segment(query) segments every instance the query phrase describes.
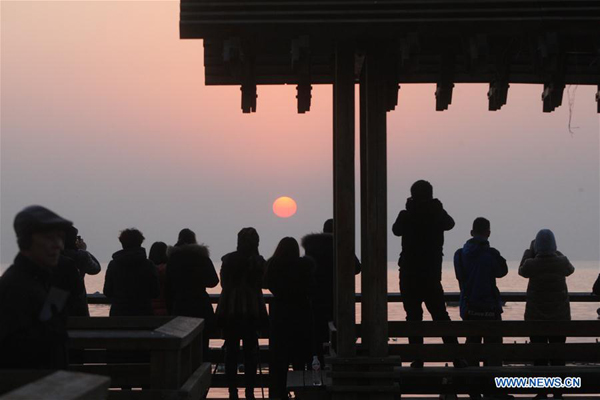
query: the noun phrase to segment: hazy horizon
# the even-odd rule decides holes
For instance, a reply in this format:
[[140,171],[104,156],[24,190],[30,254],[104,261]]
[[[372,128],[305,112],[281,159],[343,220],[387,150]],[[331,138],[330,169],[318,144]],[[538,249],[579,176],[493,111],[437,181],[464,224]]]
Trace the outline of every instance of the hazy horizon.
[[[282,236],[297,237],[321,230],[323,222],[332,216],[332,86],[313,86],[312,110],[303,116],[296,113],[295,86],[259,86],[257,114],[241,114],[239,87],[205,86],[202,41],[178,39],[179,1],[91,2],[49,1],[36,2],[2,1],[0,52],[0,263],[10,263],[17,251],[12,224],[15,214],[26,205],[41,204],[74,221],[92,252],[104,263],[119,249],[118,231],[135,226],[145,234],[147,250],[154,240],[174,244],[180,229],[191,228],[210,248],[213,261],[235,248],[237,231],[246,226],[255,226],[261,237],[261,253],[268,258]],[[573,260],[600,261],[600,118],[596,111],[595,86],[570,87],[565,93],[562,106],[550,114],[542,114],[541,85],[511,85],[507,104],[500,111],[488,112],[487,85],[457,84],[449,111],[435,112],[435,85],[404,85],[400,88],[398,108],[388,114],[388,260],[397,260],[401,239],[393,236],[390,229],[415,180],[427,178],[433,185],[435,193],[457,224],[446,236],[446,260],[468,239],[473,218],[485,215],[492,223],[491,243],[509,260],[517,260],[541,227],[554,230],[560,250]],[[298,212],[288,219],[276,218],[271,209],[274,199],[288,195],[297,202]],[[359,184],[357,179],[357,254],[360,250]],[[573,100],[571,134],[568,129],[570,95]]]

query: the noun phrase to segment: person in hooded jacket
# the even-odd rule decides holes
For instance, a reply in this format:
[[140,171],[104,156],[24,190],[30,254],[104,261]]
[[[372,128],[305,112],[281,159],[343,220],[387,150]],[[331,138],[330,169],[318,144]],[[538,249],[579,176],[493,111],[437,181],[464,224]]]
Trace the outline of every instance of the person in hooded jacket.
[[[526,321],[538,320],[547,321],[565,321],[571,319],[569,297],[566,278],[574,272],[574,268],[566,256],[557,250],[556,240],[552,231],[548,229],[542,229],[537,234],[535,240],[531,242],[530,248],[525,251],[518,270],[519,275],[529,279],[527,290],[526,308],[524,317]],[[530,338],[532,343],[565,343],[566,337],[535,336]],[[553,360],[550,365],[564,365],[564,361]],[[548,365],[546,360],[538,360],[535,365]]]
[[164,316],[168,315],[165,296],[166,275],[167,253],[168,247],[166,243],[162,242],[154,242],[151,247],[148,256],[149,260],[153,262],[157,269],[157,273],[159,282],[160,294],[158,298],[152,300],[154,315],[159,316]]
[[123,249],[113,254],[112,258],[107,267],[103,291],[111,304],[109,316],[153,316],[152,300],[160,295],[156,266],[147,258],[145,249],[141,246],[144,240],[143,234],[138,229],[127,229],[122,231],[119,237]]
[[[457,250],[454,255],[454,265],[456,277],[459,283],[460,291],[460,315],[463,320],[501,320],[502,306],[499,289],[496,284],[496,278],[507,276],[508,268],[506,260],[501,256],[499,251],[491,247],[488,240],[491,233],[489,220],[479,217],[474,220],[471,232],[472,238],[468,240],[462,248]],[[466,343],[482,343],[482,336],[472,336],[466,338]],[[502,337],[485,337],[485,343],[502,343]],[[490,362],[486,365],[502,365],[497,362]]]
[[99,262],[92,254],[87,251],[87,245],[83,239],[78,235],[78,229],[74,227],[70,227],[65,236],[65,248],[61,254],[66,258],[72,260],[78,272],[79,277],[78,292],[70,302],[69,311],[69,315],[74,316],[90,316],[87,299],[87,292],[85,284],[85,274],[96,275],[102,270]]
[[[327,219],[324,224],[322,233],[312,233],[307,235],[302,238],[301,243],[307,257],[311,259],[315,263],[314,276],[314,289],[311,296],[313,306],[315,347],[315,352],[319,359],[321,365],[324,365],[323,352],[323,343],[329,342],[329,322],[333,320],[333,304],[334,278],[335,262],[333,229],[334,223],[333,219]],[[361,273],[361,263],[355,256],[355,274]]]
[[195,233],[187,228],[180,231],[177,242],[170,250],[166,268],[166,275],[165,296],[168,312],[172,315],[201,318],[205,319],[205,330],[203,336],[204,354],[207,354],[210,336],[214,326],[214,313],[209,295],[205,288],[212,288],[218,285],[219,281],[215,268],[211,260],[207,246],[198,244]]
[[268,317],[262,291],[265,266],[265,260],[259,253],[259,235],[253,227],[243,228],[238,234],[237,243],[237,250],[222,257],[222,264],[220,273],[222,290],[216,313],[218,323],[223,330],[226,350],[225,361],[226,377],[230,399],[238,399],[236,380],[238,355],[240,351],[240,340],[243,340],[245,385],[246,399],[255,399],[254,391],[257,368],[258,338],[258,331],[268,326]]
[[285,237],[279,243],[273,255],[267,263],[265,281],[267,287],[274,296],[270,306],[270,332],[269,347],[271,359],[272,393],[270,390],[270,397],[277,399],[287,398],[286,383],[288,367],[291,362],[294,370],[300,371],[305,370],[311,361],[311,357],[314,353],[312,305],[310,299],[311,292],[314,288],[314,264],[310,258],[301,257],[298,243],[293,237]]
[[[433,190],[430,183],[420,179],[411,186],[411,196],[406,203],[406,209],[400,212],[392,228],[394,235],[402,237],[402,250],[398,263],[400,270],[400,288],[407,321],[422,321],[423,317],[422,302],[425,304],[434,321],[450,320],[445,304],[443,288],[441,282],[441,274],[443,254],[444,232],[452,229],[455,223],[452,217],[445,211],[441,202],[433,197]],[[409,343],[414,344],[423,343],[423,337],[409,337]],[[457,344],[457,337],[443,337],[444,343]],[[414,367],[421,367],[424,362],[417,360],[410,364]]]

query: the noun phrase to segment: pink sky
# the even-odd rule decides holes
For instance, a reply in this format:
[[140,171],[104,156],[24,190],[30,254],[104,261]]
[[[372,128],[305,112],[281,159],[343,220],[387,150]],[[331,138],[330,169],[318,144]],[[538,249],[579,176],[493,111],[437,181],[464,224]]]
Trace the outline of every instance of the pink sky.
[[[173,243],[180,228],[191,227],[213,250],[213,259],[234,248],[235,235],[242,226],[255,225],[262,235],[262,250],[268,257],[281,237],[317,231],[332,212],[331,86],[314,87],[312,110],[303,116],[296,113],[295,89],[291,86],[258,87],[258,113],[250,115],[241,114],[239,87],[205,87],[202,41],[178,39],[179,2],[31,2],[1,1],[1,203],[2,263],[9,262],[16,252],[11,224],[16,211],[31,203],[42,203],[73,219],[104,262],[118,249],[117,231],[135,225],[146,234],[148,248],[155,239]],[[490,217],[496,246],[514,260],[539,228],[553,228],[560,245],[572,259],[599,259],[599,125],[593,87],[577,87],[573,115],[574,135],[567,132],[568,101],[553,114],[543,114],[539,86],[512,85],[507,104],[500,112],[487,112],[486,85],[457,85],[449,111],[436,113],[433,85],[402,85],[398,109],[388,114],[389,226],[404,204],[411,182],[423,178],[432,181],[435,193],[458,222],[456,229],[447,235],[447,246],[453,249],[467,239],[471,220],[480,215]],[[272,201],[286,194],[298,202],[298,214],[284,221],[271,214]],[[390,260],[399,253],[399,240],[389,235]]]

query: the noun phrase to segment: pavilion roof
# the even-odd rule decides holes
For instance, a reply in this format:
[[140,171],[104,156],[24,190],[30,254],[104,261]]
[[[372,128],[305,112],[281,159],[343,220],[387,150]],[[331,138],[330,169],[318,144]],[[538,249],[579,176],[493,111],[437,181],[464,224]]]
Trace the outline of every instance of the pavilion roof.
[[600,85],[600,0],[398,0],[376,1],[311,0],[297,1],[267,0],[181,0],[180,35],[182,39],[204,39],[206,85],[289,84],[333,84],[335,42],[351,41],[356,47],[356,80],[360,74],[361,56],[376,47],[385,53],[389,64],[387,74],[390,84],[413,83],[434,83],[447,86],[456,83],[499,83],[503,88],[509,83],[534,83],[561,88],[566,84],[585,84]]

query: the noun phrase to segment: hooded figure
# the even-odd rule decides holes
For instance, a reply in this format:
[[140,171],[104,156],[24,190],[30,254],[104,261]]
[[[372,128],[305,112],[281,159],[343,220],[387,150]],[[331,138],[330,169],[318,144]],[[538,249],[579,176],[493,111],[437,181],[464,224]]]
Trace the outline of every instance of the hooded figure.
[[529,279],[527,290],[527,298],[525,314],[525,320],[571,320],[568,290],[565,278],[574,272],[574,268],[566,256],[558,251],[555,238],[553,232],[548,229],[542,229],[538,233],[530,248],[525,251],[519,269],[519,275]]

